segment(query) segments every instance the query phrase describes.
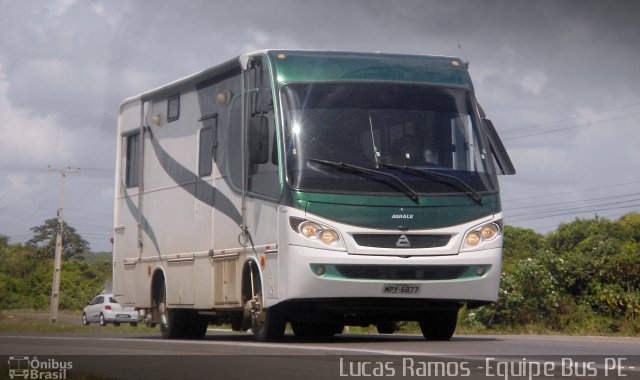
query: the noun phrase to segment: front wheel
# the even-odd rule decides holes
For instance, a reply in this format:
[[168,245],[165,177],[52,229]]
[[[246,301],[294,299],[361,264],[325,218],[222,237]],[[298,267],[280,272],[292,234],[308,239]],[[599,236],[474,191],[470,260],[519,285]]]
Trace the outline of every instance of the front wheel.
[[277,307],[264,308],[261,291],[257,295],[254,299],[251,311],[251,324],[254,335],[254,339],[259,342],[277,341],[283,337],[286,325],[286,321],[280,311]]
[[433,341],[445,341],[451,339],[455,330],[457,322],[457,310],[436,310],[428,313],[425,318],[419,321],[419,323],[422,333],[426,340]]
[[82,316],[82,324],[86,326],[90,325],[89,324],[89,322],[85,313],[83,313]]

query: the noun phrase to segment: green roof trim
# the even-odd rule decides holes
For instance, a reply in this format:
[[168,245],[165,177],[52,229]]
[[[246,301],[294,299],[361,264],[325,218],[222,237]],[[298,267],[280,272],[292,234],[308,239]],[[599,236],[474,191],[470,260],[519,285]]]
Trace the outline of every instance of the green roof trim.
[[386,54],[380,53],[327,52],[307,51],[269,51],[268,55],[275,69],[276,81],[280,84],[293,82],[320,81],[392,81],[461,86],[473,89],[472,83],[465,64],[459,58],[438,56]]

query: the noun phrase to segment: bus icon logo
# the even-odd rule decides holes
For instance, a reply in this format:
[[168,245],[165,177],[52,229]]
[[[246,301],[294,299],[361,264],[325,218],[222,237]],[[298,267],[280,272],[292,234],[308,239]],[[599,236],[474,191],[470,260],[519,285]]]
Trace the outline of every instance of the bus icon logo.
[[10,379],[15,379],[19,378],[28,379],[29,377],[29,356],[10,356],[8,361],[9,369],[9,373]]
[[409,240],[406,236],[407,235],[401,235],[397,241],[396,243],[396,247],[403,248],[410,248],[411,246],[411,244]]

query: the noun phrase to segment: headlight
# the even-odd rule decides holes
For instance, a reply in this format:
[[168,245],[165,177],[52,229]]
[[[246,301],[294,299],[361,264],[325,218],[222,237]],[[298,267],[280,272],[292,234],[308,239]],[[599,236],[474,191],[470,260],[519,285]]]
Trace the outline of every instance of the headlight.
[[331,228],[300,218],[294,217],[290,217],[289,221],[292,229],[307,239],[319,241],[330,246],[337,246],[339,239],[340,241],[338,232]]
[[473,229],[466,234],[464,240],[463,248],[471,248],[476,247],[482,244],[482,243],[491,241],[496,239],[501,233],[501,220],[493,222],[491,222]]

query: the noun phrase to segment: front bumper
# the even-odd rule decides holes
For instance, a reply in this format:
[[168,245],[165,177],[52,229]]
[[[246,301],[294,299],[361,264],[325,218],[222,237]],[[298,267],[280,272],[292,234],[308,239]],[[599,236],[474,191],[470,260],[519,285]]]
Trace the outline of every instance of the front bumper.
[[[346,252],[333,251],[290,245],[286,251],[287,267],[297,269],[287,271],[286,284],[286,295],[283,300],[303,299],[362,298],[378,299],[384,304],[385,299],[390,300],[406,299],[427,300],[446,302],[471,302],[484,303],[497,301],[501,268],[501,249],[497,248],[440,256],[416,256],[404,258],[394,256],[350,255]],[[383,291],[388,284],[406,284],[419,285],[419,291],[411,294],[390,294]],[[324,270],[317,270],[320,265]]]

